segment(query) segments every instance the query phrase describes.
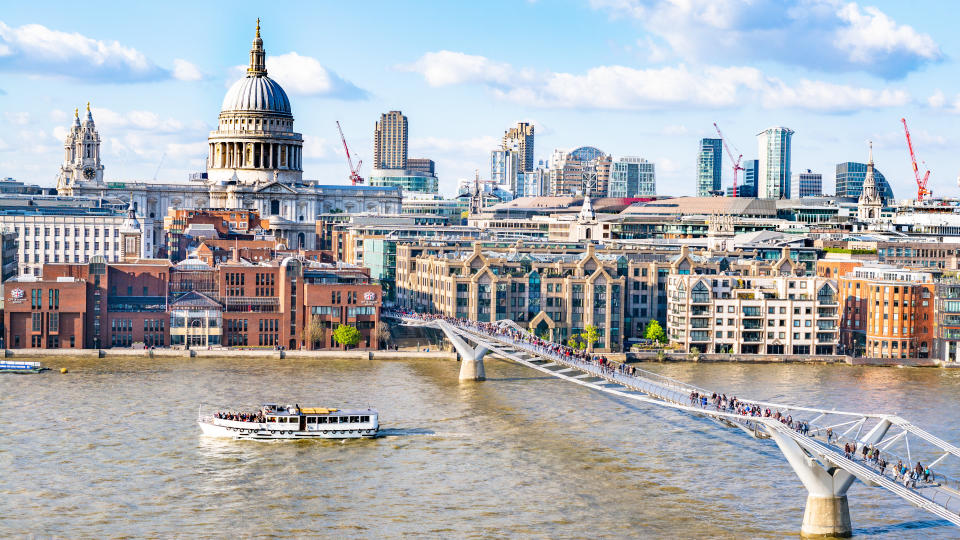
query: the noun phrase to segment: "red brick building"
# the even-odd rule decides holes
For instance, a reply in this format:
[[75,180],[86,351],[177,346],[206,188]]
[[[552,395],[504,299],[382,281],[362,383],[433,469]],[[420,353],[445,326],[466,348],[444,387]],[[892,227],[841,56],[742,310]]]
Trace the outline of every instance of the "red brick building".
[[[89,264],[45,264],[41,280],[20,282],[13,280],[7,283],[6,311],[3,316],[7,347],[59,348],[64,347],[89,348],[171,346],[312,349],[338,348],[331,334],[340,323],[354,326],[361,333],[360,349],[376,349],[382,291],[363,268],[321,263],[292,257],[259,262],[243,260],[226,262],[215,267],[193,258],[174,265],[162,258],[111,264],[96,256]],[[322,339],[307,344],[305,329],[315,315],[325,329]]]

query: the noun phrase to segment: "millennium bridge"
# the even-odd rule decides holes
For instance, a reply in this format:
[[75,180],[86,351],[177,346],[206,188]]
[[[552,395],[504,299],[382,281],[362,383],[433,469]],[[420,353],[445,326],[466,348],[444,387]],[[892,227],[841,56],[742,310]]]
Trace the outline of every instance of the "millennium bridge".
[[[844,411],[736,398],[735,402],[720,398],[721,394],[632,366],[615,367],[564,347],[541,340],[514,322],[505,320],[494,323],[480,323],[430,315],[385,311],[384,317],[399,319],[402,325],[431,328],[441,331],[457,351],[461,361],[460,381],[480,381],[485,379],[483,357],[490,353],[565,381],[619,397],[677,410],[714,420],[719,426],[740,429],[754,439],[773,439],[808,492],[800,535],[807,537],[847,537],[853,534],[846,492],[856,479],[869,486],[883,489],[955,525],[960,526],[960,479],[942,474],[937,465],[946,466],[945,459],[960,457],[960,449],[896,415],[868,412]],[[912,474],[920,457],[931,460],[920,473]],[[897,470],[891,460],[901,460],[908,471]],[[871,457],[874,450],[879,451],[880,460]]]

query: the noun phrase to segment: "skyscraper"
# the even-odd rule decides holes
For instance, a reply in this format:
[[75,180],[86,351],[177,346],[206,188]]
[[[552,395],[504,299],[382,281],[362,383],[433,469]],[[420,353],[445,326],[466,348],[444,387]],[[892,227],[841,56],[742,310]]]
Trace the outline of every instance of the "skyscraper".
[[512,128],[505,132],[503,139],[503,150],[515,150],[519,156],[519,172],[529,172],[534,170],[534,125],[524,122],[519,122],[516,127]]
[[791,170],[791,142],[794,131],[784,127],[771,127],[757,134],[758,142],[759,162],[757,190],[757,197],[773,199],[789,198],[790,192]]
[[759,165],[759,160],[754,159],[752,160],[746,160],[743,164],[742,178],[738,183],[738,197],[757,197],[757,180]]
[[408,121],[401,111],[391,111],[381,115],[381,119],[376,123],[374,147],[374,169],[405,169],[407,165],[408,139]]
[[722,163],[722,139],[716,138],[704,138],[700,140],[697,167],[696,195],[701,197],[710,196],[715,192],[720,191],[722,187],[721,183]]
[[822,175],[819,173],[814,173],[808,168],[806,172],[794,173],[791,182],[791,189],[790,198],[795,199],[805,197],[822,196]]
[[491,157],[490,180],[497,185],[508,186],[507,189],[517,197],[522,196],[517,192],[523,189],[518,190],[517,181],[519,172],[519,153],[513,150],[501,149],[491,151]]

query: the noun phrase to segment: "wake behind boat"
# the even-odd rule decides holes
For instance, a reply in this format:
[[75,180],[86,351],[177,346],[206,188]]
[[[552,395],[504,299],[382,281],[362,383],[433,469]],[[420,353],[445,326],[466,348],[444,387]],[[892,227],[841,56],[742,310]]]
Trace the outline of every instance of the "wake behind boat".
[[43,367],[40,362],[14,361],[4,360],[0,360],[0,373],[39,373],[43,371],[49,370],[49,368]]
[[237,439],[264,440],[374,438],[379,431],[378,412],[372,409],[358,410],[344,410],[320,407],[301,407],[294,405],[265,404],[255,412],[216,411],[208,415],[203,415],[203,406],[201,405],[198,422],[204,435]]

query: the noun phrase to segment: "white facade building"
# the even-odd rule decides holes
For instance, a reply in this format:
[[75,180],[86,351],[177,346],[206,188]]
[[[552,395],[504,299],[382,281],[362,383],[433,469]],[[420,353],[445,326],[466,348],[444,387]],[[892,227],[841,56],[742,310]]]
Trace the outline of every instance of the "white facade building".
[[835,354],[839,340],[838,290],[836,281],[820,277],[777,276],[688,275],[670,274],[667,285],[667,335],[671,342],[690,352],[694,348],[705,353],[825,355]]
[[642,158],[636,157],[622,157],[620,160],[612,163],[607,196],[624,198],[645,197],[651,197],[656,195],[655,165]]

